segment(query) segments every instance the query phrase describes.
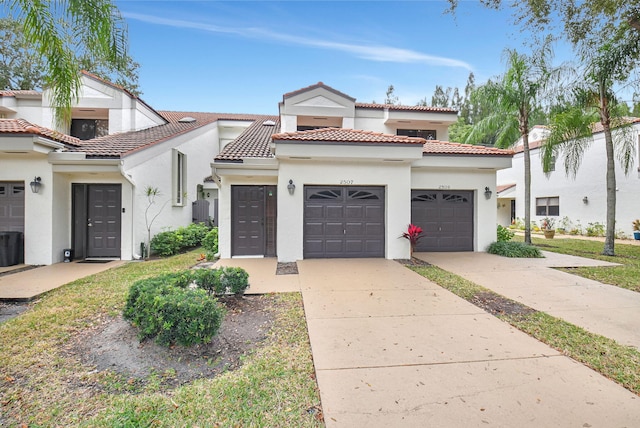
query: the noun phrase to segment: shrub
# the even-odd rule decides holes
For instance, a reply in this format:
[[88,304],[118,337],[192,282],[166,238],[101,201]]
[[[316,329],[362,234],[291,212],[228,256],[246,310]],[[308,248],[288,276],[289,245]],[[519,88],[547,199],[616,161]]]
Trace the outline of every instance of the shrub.
[[601,237],[605,235],[605,226],[600,223],[597,222],[593,223],[588,223],[588,225],[586,228],[586,235],[592,237]]
[[174,231],[167,231],[159,233],[152,238],[150,246],[153,253],[165,257],[176,254],[182,250],[188,248],[192,248],[201,245],[209,230],[208,226],[202,223],[192,224],[186,227],[180,227]]
[[513,238],[515,233],[512,231],[498,224],[497,229],[497,241],[500,242],[505,242],[509,241]]
[[529,258],[542,258],[543,256],[538,248],[522,242],[509,241],[505,242],[495,242],[489,245],[486,252],[506,257]]
[[223,267],[219,269],[199,269],[194,271],[193,278],[195,283],[201,288],[217,296],[229,294],[242,295],[249,286],[248,279],[249,275],[244,269],[237,267]]
[[207,259],[213,259],[214,255],[218,253],[218,228],[214,227],[205,236],[202,241],[202,245],[206,252]]
[[189,287],[192,277],[191,272],[185,271],[151,278],[138,281],[131,286],[123,314],[125,318],[129,320],[140,329],[139,338],[142,339],[155,337],[156,342],[165,346],[176,344],[187,346],[200,343],[208,343],[219,330],[224,314],[224,309],[213,296],[209,295],[205,290]]
[[157,234],[152,238],[150,246],[152,253],[165,257],[173,255],[177,253],[182,247],[181,243],[180,241],[181,237],[176,235],[175,231],[166,231]]

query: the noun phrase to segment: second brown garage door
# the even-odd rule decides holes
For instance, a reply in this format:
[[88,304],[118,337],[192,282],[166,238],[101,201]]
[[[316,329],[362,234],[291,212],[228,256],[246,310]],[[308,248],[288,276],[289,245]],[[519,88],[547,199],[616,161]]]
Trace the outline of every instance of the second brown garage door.
[[412,190],[411,213],[412,223],[421,227],[425,233],[416,247],[416,251],[473,251],[473,236],[474,232],[473,223],[473,191]]
[[337,186],[305,186],[304,219],[304,248],[303,252],[305,258],[333,258],[384,257],[385,253],[384,225],[385,215],[385,196],[383,187]]

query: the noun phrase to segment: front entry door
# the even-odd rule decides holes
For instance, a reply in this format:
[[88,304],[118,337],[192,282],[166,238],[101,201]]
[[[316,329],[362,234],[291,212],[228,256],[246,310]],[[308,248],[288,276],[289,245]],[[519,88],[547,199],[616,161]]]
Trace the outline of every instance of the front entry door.
[[233,255],[265,255],[265,186],[232,186],[232,217],[233,221],[232,230],[233,236],[232,249]]
[[120,257],[121,237],[121,186],[117,184],[95,184],[88,186],[87,250],[87,257]]

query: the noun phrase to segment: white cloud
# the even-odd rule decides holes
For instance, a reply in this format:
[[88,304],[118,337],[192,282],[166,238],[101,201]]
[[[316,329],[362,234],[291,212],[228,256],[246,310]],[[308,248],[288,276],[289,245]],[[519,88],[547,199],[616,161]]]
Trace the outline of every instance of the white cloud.
[[363,45],[335,42],[308,38],[278,33],[258,28],[233,28],[189,21],[166,18],[143,14],[123,12],[124,18],[155,24],[179,28],[196,29],[216,33],[233,34],[256,39],[266,39],[304,46],[338,51],[352,54],[359,58],[372,61],[402,63],[421,63],[434,66],[459,67],[472,70],[471,66],[466,62],[456,59],[431,55],[411,50],[381,45]]

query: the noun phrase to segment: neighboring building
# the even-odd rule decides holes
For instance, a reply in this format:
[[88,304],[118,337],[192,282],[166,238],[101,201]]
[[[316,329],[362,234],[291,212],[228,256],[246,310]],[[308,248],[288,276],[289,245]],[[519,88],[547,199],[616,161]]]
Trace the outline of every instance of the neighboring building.
[[[418,251],[483,251],[495,238],[496,170],[511,167],[512,151],[446,142],[448,125],[456,121],[457,113],[451,109],[356,103],[354,99],[321,83],[284,95],[279,116],[157,111],[124,89],[83,72],[81,97],[73,109],[73,120],[69,129],[57,129],[46,91],[0,91],[0,230],[24,231],[24,262],[35,265],[61,262],[64,249],[73,248],[76,258],[135,258],[147,236],[145,214],[149,204],[144,188],[157,187],[161,192],[150,212],[158,215],[151,234],[191,223],[193,201],[210,200],[209,217],[220,226],[220,249],[222,256],[277,256],[281,262],[316,257],[363,257],[408,258],[408,241],[398,238],[411,221],[426,229]],[[40,183],[38,194],[30,191],[30,182]]]
[[[73,119],[70,129],[56,128],[47,95],[33,91],[0,91],[0,231],[24,231],[24,260],[27,264],[44,265],[63,261],[63,249],[73,248],[76,258],[120,258],[128,260],[140,254],[140,244],[146,241],[145,211],[149,204],[144,192],[146,186],[157,187],[161,193],[150,210],[151,215],[160,214],[153,224],[153,235],[167,228],[189,224],[192,219],[192,201],[208,197],[213,202],[217,197],[215,184],[204,181],[211,173],[211,161],[224,143],[232,140],[257,119],[266,120],[270,116],[202,113],[158,112],[123,89],[83,72],[80,100],[73,108]],[[41,189],[34,194],[29,186],[38,176]],[[214,217],[214,203],[209,216]]]
[[[541,152],[540,147],[549,131],[543,126],[534,127],[529,136],[531,151],[531,219],[539,225],[541,220],[547,216],[556,219],[555,227],[580,228],[584,231],[589,223],[606,225],[606,159],[604,135],[600,124],[594,126],[593,141],[583,155],[582,162],[575,179],[566,175],[562,157],[557,159],[554,171],[547,175],[542,171]],[[631,171],[626,176],[616,159],[617,202],[616,211],[617,224],[616,229],[628,236],[632,235],[632,221],[640,217],[640,201],[637,197],[640,187],[640,119],[634,117],[629,131],[637,142],[634,164]],[[516,144],[512,167],[498,172],[498,223],[507,226],[515,218],[524,219],[524,161],[521,141]]]

